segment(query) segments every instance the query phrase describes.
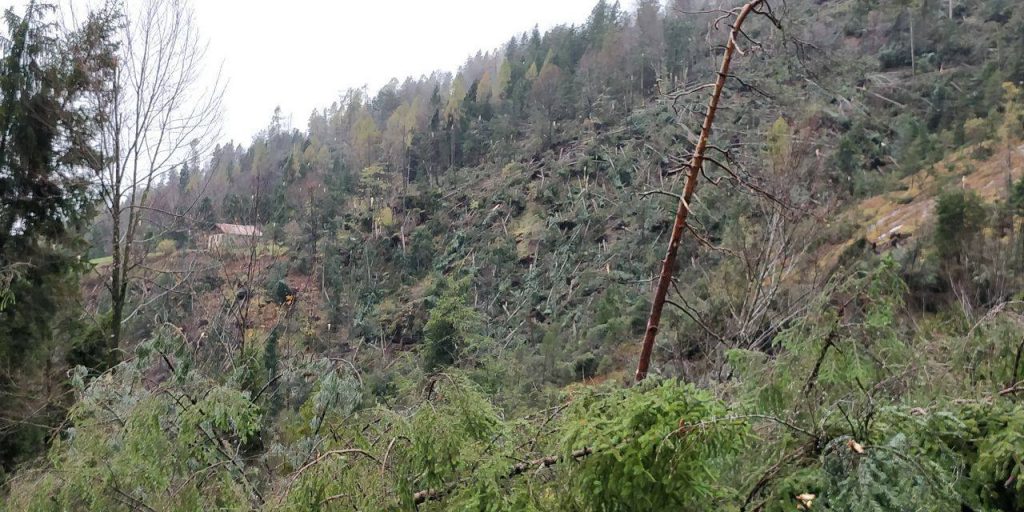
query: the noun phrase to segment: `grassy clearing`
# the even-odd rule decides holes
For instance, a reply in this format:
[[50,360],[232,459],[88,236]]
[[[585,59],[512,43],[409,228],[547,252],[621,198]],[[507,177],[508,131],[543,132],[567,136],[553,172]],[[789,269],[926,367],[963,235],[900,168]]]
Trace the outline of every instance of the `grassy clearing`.
[[90,264],[96,267],[101,267],[106,266],[111,264],[113,259],[112,256],[103,256],[105,257],[94,258],[89,260]]

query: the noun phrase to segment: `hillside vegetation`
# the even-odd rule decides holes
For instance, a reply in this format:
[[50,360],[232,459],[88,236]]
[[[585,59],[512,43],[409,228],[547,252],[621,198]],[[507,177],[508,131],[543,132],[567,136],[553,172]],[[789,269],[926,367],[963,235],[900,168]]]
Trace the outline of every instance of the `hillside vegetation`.
[[[9,510],[836,510],[1024,510],[1024,367],[1024,5],[1011,0],[773,1],[743,27],[680,252],[648,379],[632,383],[653,289],[687,171],[736,2],[642,0],[626,6],[599,0],[585,24],[515,35],[503,47],[471,56],[459,70],[392,82],[378,91],[351,90],[296,128],[277,111],[249,144],[191,139],[145,190],[124,195],[130,209],[111,215],[106,187],[81,183],[82,198],[53,208],[78,215],[37,229],[11,220],[0,240],[0,451]],[[103,70],[61,70],[59,54],[121,52],[100,14],[78,34],[57,34],[41,13],[36,29],[54,42],[37,50],[68,85],[66,107],[106,93]],[[62,154],[35,161],[0,145],[0,219],[35,219],[15,202],[21,162],[46,162],[53,168],[97,165],[85,147],[82,164]],[[2,79],[4,140],[28,120],[18,112],[33,80]],[[264,235],[217,248],[206,242],[216,223],[257,225]],[[33,76],[7,48],[8,76]],[[52,111],[55,119],[104,117],[83,107],[83,112]],[[12,14],[10,37],[36,26]],[[135,221],[139,231],[129,251],[117,251]]]

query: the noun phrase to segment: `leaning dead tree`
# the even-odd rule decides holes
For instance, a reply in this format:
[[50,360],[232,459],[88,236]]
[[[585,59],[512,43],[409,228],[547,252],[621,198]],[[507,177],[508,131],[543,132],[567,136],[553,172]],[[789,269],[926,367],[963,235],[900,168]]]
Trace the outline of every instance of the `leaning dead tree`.
[[[733,18],[727,43],[724,49],[720,66],[697,142],[689,162],[686,166],[687,172],[684,190],[680,196],[666,256],[663,262],[642,345],[635,380],[639,382],[646,378],[662,314],[673,278],[673,274],[679,246],[684,231],[687,227],[687,219],[690,212],[690,203],[701,175],[718,106],[728,78],[732,59],[737,50],[737,40],[741,37],[749,39],[742,29],[742,25],[751,13],[763,15],[775,21],[767,0],[753,0],[736,9],[724,11],[716,22]],[[712,85],[696,88],[701,90]]]

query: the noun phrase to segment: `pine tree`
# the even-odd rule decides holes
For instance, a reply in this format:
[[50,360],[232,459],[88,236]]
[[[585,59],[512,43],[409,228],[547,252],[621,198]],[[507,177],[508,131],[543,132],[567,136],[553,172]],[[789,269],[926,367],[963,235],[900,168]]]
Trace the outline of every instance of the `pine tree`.
[[509,88],[511,83],[512,71],[511,65],[507,58],[502,60],[498,70],[498,75],[493,84],[494,90],[493,97],[497,99],[504,99],[509,97],[510,93]]
[[182,199],[186,196],[191,178],[191,174],[188,162],[182,164],[178,177],[178,187],[179,193]]
[[0,46],[0,204],[0,396],[0,410],[5,411],[0,421],[0,470],[7,470],[24,454],[43,447],[46,423],[54,419],[48,415],[53,404],[37,403],[47,398],[34,387],[49,382],[35,374],[50,356],[52,330],[77,294],[77,275],[83,268],[79,261],[80,233],[94,210],[90,184],[79,171],[93,161],[96,118],[90,115],[85,97],[105,90],[112,62],[114,16],[106,10],[89,14],[84,24],[72,33],[58,34],[55,24],[48,19],[52,6],[30,1],[22,18],[9,9],[5,16],[11,38]]
[[216,213],[211,198],[207,196],[202,199],[198,208],[198,220],[200,229],[205,230],[211,230],[216,222]]

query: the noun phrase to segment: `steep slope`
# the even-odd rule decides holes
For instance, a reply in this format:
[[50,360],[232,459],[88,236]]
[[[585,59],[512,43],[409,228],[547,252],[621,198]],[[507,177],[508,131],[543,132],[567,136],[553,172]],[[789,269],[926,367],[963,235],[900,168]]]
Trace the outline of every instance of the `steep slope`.
[[[170,212],[184,204],[210,205],[183,225],[154,213],[151,241],[175,240],[179,249],[149,260],[134,289],[139,306],[124,363],[97,376],[82,366],[72,372],[76,403],[48,458],[18,475],[12,485],[12,508],[187,509],[209,504],[236,509],[493,510],[1016,510],[1024,506],[1021,466],[1020,337],[1024,260],[1020,255],[1024,194],[1017,154],[1024,127],[1013,82],[1023,80],[1024,7],[997,0],[953,4],[789,1],[779,9],[782,29],[762,19],[750,26],[714,135],[715,163],[705,168],[649,382],[625,388],[676,202],[682,166],[704,107],[719,32],[704,33],[709,19],[681,12],[705,3],[673,2],[673,11],[645,1],[628,14],[600,1],[587,24],[516,37],[499,52],[472,57],[456,76],[441,74],[389,85],[372,98],[358,90],[311,118],[305,130],[287,129],[278,117],[247,147],[221,146],[203,171],[163,187],[157,205]],[[197,234],[214,221],[260,224],[268,236],[236,250],[206,253]],[[95,280],[89,301],[102,311],[104,294]]]
[[893,191],[867,198],[850,206],[847,212],[838,219],[837,224],[856,226],[855,238],[836,245],[824,245],[817,259],[825,268],[835,265],[840,255],[862,237],[876,252],[908,243],[907,238],[931,237],[929,230],[933,225],[937,199],[942,192],[957,189],[973,192],[990,204],[1007,202],[1013,192],[1013,186],[1024,176],[1024,146],[1013,142],[1008,149],[1003,142],[988,141],[952,152],[942,160],[898,181]]

